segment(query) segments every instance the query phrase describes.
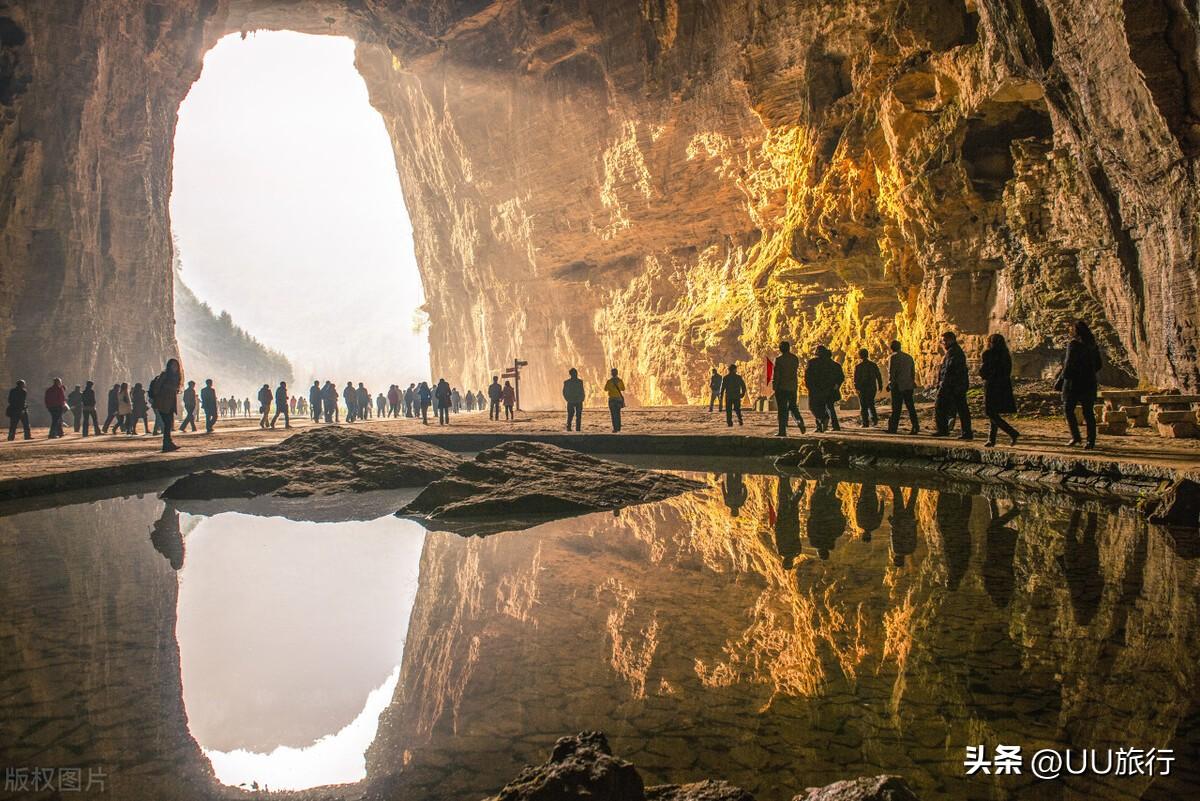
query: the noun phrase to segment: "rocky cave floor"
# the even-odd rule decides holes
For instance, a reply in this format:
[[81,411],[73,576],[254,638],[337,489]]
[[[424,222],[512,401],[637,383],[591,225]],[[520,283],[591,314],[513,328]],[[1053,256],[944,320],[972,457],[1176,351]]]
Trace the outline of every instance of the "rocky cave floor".
[[[31,494],[13,490],[17,483],[40,477],[52,477],[63,482],[56,489],[106,485],[195,469],[221,453],[273,444],[312,424],[310,420],[294,420],[292,432],[280,426],[273,430],[260,430],[257,417],[220,420],[213,434],[197,433],[177,434],[175,438],[181,449],[171,454],[161,454],[159,437],[149,436],[104,435],[85,439],[72,431],[60,440],[46,440],[46,428],[35,429],[33,441],[0,442],[0,496]],[[775,412],[744,412],[745,426],[726,427],[723,414],[700,407],[657,407],[625,410],[622,434],[684,435],[689,437],[738,435],[769,438],[775,433]],[[484,412],[454,414],[447,428],[402,418],[364,421],[353,425],[394,434],[552,434],[565,432],[565,413],[557,411],[518,412],[514,421],[489,421]],[[1125,436],[1100,436],[1095,458],[1193,472],[1200,470],[1200,439],[1164,439],[1150,429],[1132,429]],[[1017,447],[1002,446],[1018,454],[1083,455],[1081,451],[1066,447],[1067,431],[1061,416],[1023,415],[1011,419],[1023,435]],[[887,434],[883,426],[865,430],[859,427],[857,412],[842,412],[842,433],[814,435],[810,417],[808,438],[876,438],[928,445],[942,443],[947,447],[964,445],[958,438],[939,440],[924,433],[917,437]],[[583,433],[610,434],[608,409],[587,408],[584,414]],[[986,439],[987,421],[976,420],[976,438],[971,445],[981,449]],[[923,431],[932,430],[932,408],[929,404],[920,409]],[[732,451],[727,456],[756,455]],[[799,439],[794,429],[788,430],[792,438]]]

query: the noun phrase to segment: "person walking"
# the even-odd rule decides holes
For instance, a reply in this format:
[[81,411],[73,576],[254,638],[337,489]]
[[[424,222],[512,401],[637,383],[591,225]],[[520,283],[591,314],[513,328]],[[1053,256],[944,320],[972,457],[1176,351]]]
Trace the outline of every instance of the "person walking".
[[452,393],[451,388],[446,379],[440,378],[435,388],[434,395],[439,425],[448,425],[452,402]]
[[514,387],[506,380],[501,391],[501,398],[504,411],[504,419],[510,421],[514,419],[514,412],[516,396]]
[[82,426],[82,436],[86,438],[89,434],[89,423],[90,421],[92,434],[97,436],[100,432],[100,426],[96,412],[97,400],[94,382],[87,381],[81,394]]
[[285,429],[290,429],[289,400],[288,391],[286,382],[281,381],[275,391],[275,406],[276,410],[269,427],[273,430],[279,417],[282,413],[285,423]]
[[619,433],[622,427],[622,410],[625,406],[624,392],[626,387],[623,381],[619,376],[617,368],[611,368],[610,377],[605,384],[604,389],[607,396],[613,433]]
[[[250,398],[246,397],[244,400],[242,405],[243,411],[243,416],[247,418],[251,417],[251,411],[252,407]],[[235,409],[236,407],[236,397],[235,400]]]
[[423,424],[428,425],[428,413],[433,397],[433,393],[427,382],[421,381],[415,392],[417,402],[419,406],[420,414]]
[[475,408],[475,398],[474,393],[469,390],[467,390],[465,394],[464,401],[465,408],[468,413],[473,412]]
[[577,432],[581,430],[581,424],[583,405],[585,398],[585,390],[583,382],[578,376],[578,370],[572,366],[569,370],[569,378],[564,381],[562,394],[567,406],[567,415],[566,430],[570,432],[573,421]]
[[731,363],[722,381],[722,390],[727,426],[732,428],[734,415],[736,414],[739,426],[743,425],[741,403],[748,391],[744,380],[738,373],[736,364]]
[[288,409],[290,413],[290,416],[296,416],[297,412],[297,398],[294,396],[290,396],[288,400]]
[[257,399],[259,404],[260,420],[260,429],[266,429],[270,426],[268,419],[273,395],[268,384],[264,383],[260,388],[257,394]]
[[[205,386],[200,392],[200,404],[205,416],[205,423],[206,433],[211,433],[214,429],[216,420],[218,419],[218,400],[213,383],[213,379],[206,379]],[[234,398],[234,409],[239,405]]]
[[941,343],[944,354],[939,372],[938,387],[935,402],[935,418],[936,426],[935,437],[947,437],[950,433],[950,421],[957,416],[961,425],[960,440],[973,440],[972,423],[967,398],[967,392],[969,388],[969,375],[966,357],[953,332],[948,331],[942,334]]
[[794,418],[801,433],[806,433],[806,427],[797,405],[799,359],[791,350],[790,342],[784,341],[779,343],[780,354],[775,358],[772,383],[777,409],[778,427],[777,436],[787,437],[787,424],[789,414]]
[[713,367],[709,380],[710,395],[709,408],[709,413],[713,412],[714,404],[719,412],[723,410],[722,382],[722,378],[716,367]]
[[1068,446],[1076,446],[1081,443],[1079,426],[1075,413],[1076,406],[1082,405],[1082,413],[1085,422],[1087,438],[1084,449],[1095,449],[1097,430],[1094,408],[1098,392],[1098,373],[1102,366],[1100,350],[1093,334],[1085,321],[1077,320],[1072,326],[1071,335],[1055,385],[1062,394],[1064,412],[1071,436]]
[[347,408],[346,423],[353,423],[358,417],[358,411],[357,407],[358,395],[354,387],[352,382],[348,381],[342,392],[342,396]]
[[410,385],[405,391],[403,396],[404,410],[404,416],[407,418],[415,417],[416,406],[418,399],[415,383],[410,383]]
[[133,408],[128,382],[123,382],[119,385],[117,397],[117,416],[114,422],[113,430],[115,434],[118,430],[128,435],[132,420]]
[[146,390],[141,383],[137,381],[130,392],[131,413],[128,419],[127,434],[137,435],[136,427],[139,420],[143,423],[144,433],[149,434],[150,430],[148,422],[148,417],[150,406]]
[[372,399],[369,390],[364,386],[363,382],[359,382],[356,393],[356,412],[358,419],[366,420],[371,417]]
[[309,403],[311,411],[311,418],[314,423],[320,423],[322,414],[322,393],[320,384],[318,380],[314,380],[312,387],[309,390]]
[[47,388],[44,394],[44,404],[51,417],[48,439],[59,438],[64,436],[62,419],[67,410],[67,394],[60,378],[54,378],[50,387]]
[[8,441],[14,441],[18,425],[22,426],[25,440],[32,439],[27,407],[27,392],[24,380],[17,380],[14,387],[10,390],[7,401],[6,414],[9,420]]
[[101,432],[107,434],[110,426],[113,426],[115,434],[117,426],[116,423],[118,416],[118,402],[121,384],[114,384],[107,393],[107,399],[106,419]]
[[338,413],[338,393],[336,388],[332,381],[327,380],[323,386],[322,393],[322,406],[326,423],[333,423]]
[[853,377],[855,389],[860,404],[861,424],[863,428],[878,425],[878,414],[876,408],[876,394],[884,385],[878,365],[869,358],[869,353],[867,349],[863,348],[858,351],[859,360],[856,364]]
[[493,376],[493,381],[488,387],[488,396],[490,401],[489,410],[489,420],[500,420],[500,406],[502,394],[502,389],[497,376]]
[[807,363],[805,371],[805,385],[809,392],[809,405],[816,421],[817,432],[823,432],[829,428],[836,431],[840,430],[837,405],[840,399],[840,388],[845,379],[841,365],[833,360],[831,351],[823,345],[817,345],[814,350],[814,357]]
[[398,418],[401,399],[400,391],[398,385],[393,384],[389,388],[387,396],[388,408],[388,414],[393,418]]
[[919,433],[920,427],[914,400],[915,382],[915,363],[912,357],[903,351],[900,341],[893,340],[890,344],[891,356],[889,360],[887,389],[891,395],[891,411],[888,424],[888,433],[897,434],[902,409],[907,409],[911,425],[911,432],[914,436]]
[[80,385],[76,385],[72,391],[67,395],[67,405],[71,413],[73,429],[75,433],[79,433],[81,428],[82,408],[82,389]]
[[182,399],[185,416],[178,431],[182,432],[186,430],[190,423],[193,433],[196,429],[195,418],[196,405],[198,400],[194,381],[188,381],[187,387],[182,394]]
[[150,400],[156,413],[161,417],[163,440],[162,449],[163,453],[178,450],[179,446],[172,441],[172,436],[179,395],[185,380],[183,369],[179,358],[172,358],[167,361],[163,371],[150,383]]
[[984,382],[984,395],[985,413],[989,420],[989,436],[985,447],[995,447],[998,430],[1004,431],[1011,438],[1011,444],[1015,445],[1020,433],[1004,419],[1001,415],[1017,411],[1011,378],[1012,360],[1005,338],[1000,333],[994,333],[987,339],[987,346],[982,355],[979,373]]

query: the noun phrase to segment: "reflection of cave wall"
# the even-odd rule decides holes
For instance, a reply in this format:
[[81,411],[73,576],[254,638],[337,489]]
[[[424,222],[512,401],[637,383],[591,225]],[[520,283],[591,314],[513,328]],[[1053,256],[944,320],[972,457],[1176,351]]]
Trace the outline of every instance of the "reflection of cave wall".
[[1196,128],[1198,108],[1195,10],[1180,0],[1100,0],[1084,14],[1069,0],[844,0],[838,3],[597,0],[396,4],[258,0],[99,0],[81,5],[21,1],[0,8],[0,364],[40,384],[53,372],[98,379],[148,370],[172,347],[167,202],[174,116],[208,46],[226,32],[262,26],[351,35],[359,41],[358,63],[393,138],[429,303],[434,371],[470,385],[513,356],[529,357],[528,398],[547,402],[568,361],[596,383],[612,363],[625,369],[633,396],[646,401],[684,401],[699,394],[710,362],[763,355],[779,335],[830,343],[839,353],[898,334],[930,364],[932,334],[945,325],[961,326],[973,347],[988,330],[1008,333],[1027,372],[1038,373],[1058,355],[1063,321],[1079,315],[1095,323],[1110,357],[1110,380],[1197,385]]
[[[813,486],[793,479],[788,489],[806,491],[792,506],[773,478],[747,477],[749,493],[736,519],[715,492],[479,540],[432,534],[427,539],[399,690],[368,756],[368,779],[380,797],[473,798],[493,793],[525,763],[539,761],[562,732],[603,727],[617,752],[635,762],[649,783],[719,777],[748,788],[765,801],[789,798],[802,788],[862,773],[901,772],[924,797],[1042,797],[1028,776],[975,780],[959,770],[967,743],[1042,745],[1175,747],[1195,755],[1195,737],[1185,727],[1189,707],[1199,699],[1195,666],[1200,640],[1195,560],[1180,558],[1166,535],[1129,517],[1107,518],[1025,503],[1026,516],[996,523],[984,498],[923,490],[908,502],[916,532],[882,523],[865,543],[859,532],[871,509],[858,489],[843,484],[817,502]],[[1054,786],[1055,798],[1141,798],[1145,780],[1103,785],[1075,777]],[[1194,766],[1155,787],[1165,799],[1198,781]],[[794,533],[775,522],[799,514]],[[781,552],[797,559],[787,570]]]

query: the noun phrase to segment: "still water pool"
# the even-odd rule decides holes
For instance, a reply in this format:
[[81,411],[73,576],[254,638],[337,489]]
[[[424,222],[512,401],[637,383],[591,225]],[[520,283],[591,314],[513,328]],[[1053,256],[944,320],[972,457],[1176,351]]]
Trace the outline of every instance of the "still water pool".
[[[400,507],[413,493],[373,494],[343,512],[291,504],[167,506],[151,486],[123,497],[69,500],[49,508],[0,510],[0,768],[99,775],[106,799],[236,798],[246,787],[294,790],[338,784],[320,797],[474,800],[492,794],[527,763],[542,762],[557,736],[589,729],[604,730],[617,754],[635,763],[648,784],[722,778],[751,790],[762,801],[785,801],[805,787],[882,771],[903,774],[924,799],[1172,799],[1200,797],[1200,613],[1200,565],[1194,541],[1145,524],[1127,511],[1043,498],[1014,499],[984,487],[861,483],[861,476],[789,477],[733,472],[701,475],[710,489],[658,503],[549,523],[482,539],[430,531],[381,511]],[[1098,776],[966,775],[966,748],[975,745],[1057,749],[1169,749],[1174,757],[1167,776]],[[8,786],[12,797],[55,796]]]

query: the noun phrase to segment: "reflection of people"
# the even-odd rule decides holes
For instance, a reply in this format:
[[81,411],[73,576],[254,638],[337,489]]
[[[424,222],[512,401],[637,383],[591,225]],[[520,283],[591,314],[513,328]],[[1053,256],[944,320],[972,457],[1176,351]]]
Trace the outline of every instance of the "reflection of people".
[[907,503],[905,502],[902,488],[892,484],[890,491],[892,502],[892,509],[889,521],[891,532],[891,547],[894,565],[900,568],[904,567],[906,557],[915,552],[917,541],[917,526],[915,512],[919,490],[915,487],[911,489]]
[[1065,576],[1072,604],[1074,619],[1078,625],[1085,626],[1090,624],[1100,604],[1104,581],[1101,573],[1097,538],[1098,518],[1095,511],[1072,510],[1069,526],[1064,538],[1063,554],[1059,562]]
[[152,527],[150,537],[154,548],[168,560],[174,570],[179,570],[183,567],[185,552],[178,512],[171,506],[167,504],[159,518]]
[[982,571],[982,576],[985,589],[997,608],[1002,609],[1007,607],[1011,599],[1015,583],[1013,565],[1018,536],[1016,529],[1007,524],[1019,514],[1019,509],[1014,505],[1006,513],[1000,513],[997,501],[993,499],[990,503],[990,519],[986,530],[985,559]]
[[968,568],[971,548],[969,525],[972,506],[972,496],[942,491],[937,494],[935,516],[946,562],[949,589],[957,589]]
[[881,525],[883,514],[883,504],[879,497],[875,483],[864,483],[861,487],[861,492],[855,507],[856,526],[860,530],[863,542],[870,542],[872,533]]
[[798,490],[793,494],[789,477],[779,476],[777,480],[777,512],[774,526],[777,550],[781,556],[784,570],[789,570],[793,567],[795,558],[802,552],[799,517],[799,501],[804,491],[804,482],[802,481]]
[[741,506],[745,504],[748,494],[744,481],[743,475],[739,473],[727,473],[722,486],[722,491],[724,503],[730,510],[732,517],[738,517]]
[[819,557],[823,560],[828,559],[830,552],[834,549],[836,541],[845,531],[846,521],[841,502],[837,494],[837,483],[832,481],[816,481],[809,499],[810,506],[807,532],[810,543],[817,549]]

